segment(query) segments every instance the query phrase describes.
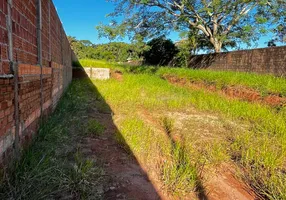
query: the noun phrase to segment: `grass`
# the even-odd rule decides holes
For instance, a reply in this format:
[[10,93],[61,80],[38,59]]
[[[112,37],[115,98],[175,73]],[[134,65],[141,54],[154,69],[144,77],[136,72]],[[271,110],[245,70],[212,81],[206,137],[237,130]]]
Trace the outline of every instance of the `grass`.
[[79,59],[79,64],[84,67],[88,67],[103,68],[111,68],[113,69],[120,68],[125,65],[119,63],[113,62],[109,62],[100,60],[88,59],[81,59],[80,61]]
[[207,84],[215,84],[219,90],[220,89],[226,86],[242,86],[246,87],[251,88],[258,91],[263,95],[272,94],[276,94],[286,96],[286,79],[283,77],[278,77],[271,75],[267,74],[263,75],[259,75],[254,73],[234,72],[230,71],[221,71],[201,70],[182,68],[159,67],[153,66],[121,66],[121,70],[127,73],[140,74],[155,74],[161,77],[169,75],[194,81],[204,82]]
[[[201,90],[192,90],[172,85],[157,75],[152,75],[148,72],[144,74],[124,74],[124,82],[119,82],[113,79],[106,81],[94,81],[100,92],[114,111],[128,117],[127,119],[117,122],[123,138],[130,147],[132,152],[144,162],[151,162],[155,163],[157,173],[167,190],[177,194],[196,190],[196,184],[201,181],[198,173],[204,164],[209,166],[220,163],[234,161],[244,169],[244,177],[260,195],[267,196],[271,199],[285,199],[286,189],[284,182],[285,178],[286,148],[286,108],[283,108],[278,112],[265,105],[261,105],[257,103],[250,103],[237,100],[230,100],[217,94]],[[188,109],[194,107],[202,112],[207,112],[220,117],[225,121],[225,131],[218,133],[218,137],[207,141],[201,139],[183,131],[178,131],[182,136],[181,140],[175,140],[173,133],[176,127],[170,119],[162,119],[166,112],[175,112],[186,113]],[[160,115],[154,123],[163,126],[160,131],[151,123],[139,114],[141,110]],[[236,124],[244,126],[240,128],[227,121],[232,121]],[[189,131],[193,129],[187,124],[183,124]]]
[[94,135],[98,136],[102,135],[105,130],[105,127],[102,125],[96,120],[92,119],[93,120],[89,120],[87,127],[87,133],[90,135]]
[[282,78],[271,75],[260,75],[253,73],[251,73],[224,71],[196,70],[191,69],[177,68],[160,68],[156,73],[161,76],[168,75],[172,75],[176,76],[180,78],[185,78],[189,80],[196,81],[201,81],[205,82],[209,84],[214,84],[220,88],[227,86],[245,86],[256,90],[264,94],[272,93],[279,94],[286,96],[286,79],[282,77]]
[[[199,81],[214,82],[218,85],[244,85],[258,90],[262,92],[271,92],[285,94],[285,79],[273,77],[269,75],[259,75],[230,72],[213,72],[205,70],[196,70],[150,67],[135,67],[112,64],[102,62],[100,67],[120,68],[124,73],[122,82],[114,79],[102,81],[93,79],[92,84],[86,80],[74,81],[54,114],[45,125],[41,127],[37,140],[11,172],[7,172],[3,183],[0,188],[1,199],[38,199],[57,198],[59,194],[73,195],[77,198],[89,198],[95,186],[100,185],[102,169],[90,160],[84,158],[77,149],[68,148],[79,138],[75,135],[70,135],[70,130],[79,133],[85,130],[91,135],[103,135],[104,127],[95,120],[88,121],[86,126],[81,124],[83,119],[79,116],[84,116],[89,108],[88,103],[93,101],[99,111],[111,113],[118,130],[115,136],[117,140],[130,154],[134,154],[140,163],[152,177],[159,180],[163,188],[171,194],[181,198],[194,191],[199,195],[204,192],[203,169],[210,169],[225,163],[236,163],[240,168],[241,177],[250,184],[261,197],[271,199],[286,199],[286,166],[286,106],[276,110],[266,105],[236,100],[230,100],[221,95],[203,90],[194,90],[173,85],[160,78],[167,74]],[[99,94],[93,92],[94,85],[98,89]],[[100,194],[96,193],[95,198],[100,198]],[[101,103],[107,101],[108,105]]]
[[161,135],[157,133],[138,116],[133,118],[128,118],[120,123],[119,128],[121,132],[116,135],[117,141],[126,147],[127,144],[129,151],[136,155],[136,156],[140,161],[145,163],[150,170],[156,168],[155,173],[156,171],[158,178],[162,181],[164,189],[175,196],[182,196],[190,192],[195,190],[198,179],[196,168],[195,168],[193,163],[180,144],[174,144],[170,140],[168,136]]
[[174,128],[174,121],[171,119],[167,117],[163,117],[162,119],[162,123],[161,121],[163,128],[168,135],[169,135],[173,132]]
[[65,198],[76,199],[101,199],[102,194],[96,190],[103,182],[102,176],[103,172],[102,168],[97,165],[94,161],[84,158],[77,146],[78,138],[82,136],[77,133],[81,133],[84,126],[81,116],[83,116],[88,108],[88,102],[90,95],[89,87],[86,82],[74,81],[69,88],[57,107],[54,113],[45,124],[41,125],[38,135],[31,147],[24,152],[21,160],[15,163],[9,170],[5,171],[3,179],[0,186],[0,199],[57,199]]
[[120,63],[114,63],[103,61],[89,59],[80,60],[81,65],[85,67],[101,67],[106,68],[117,69],[123,71],[127,73],[140,74],[155,74],[161,77],[168,75],[175,76],[179,78],[184,78],[193,81],[199,81],[204,82],[208,84],[214,84],[220,89],[226,86],[243,86],[254,89],[258,91],[263,95],[272,94],[276,94],[286,96],[286,81],[285,77],[278,77],[268,74],[263,75],[259,75],[255,73],[236,72],[228,71],[221,71],[201,70],[182,68],[159,67],[157,66],[131,66]]

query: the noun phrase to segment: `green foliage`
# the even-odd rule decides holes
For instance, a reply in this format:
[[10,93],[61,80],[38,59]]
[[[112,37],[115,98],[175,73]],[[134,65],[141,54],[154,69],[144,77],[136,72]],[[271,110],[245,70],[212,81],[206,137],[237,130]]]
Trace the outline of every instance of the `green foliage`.
[[215,84],[219,90],[225,86],[238,86],[242,85],[259,91],[262,95],[269,94],[279,94],[286,97],[286,81],[284,77],[277,77],[273,75],[261,75],[254,73],[237,72],[227,71],[222,71],[202,70],[181,68],[145,66],[127,66],[120,69],[126,72],[136,74],[148,74],[157,75],[161,77],[168,76],[168,75],[186,79],[192,81],[202,81],[208,84]]
[[285,23],[286,21],[286,17],[283,24],[279,24],[273,31],[275,35],[274,38],[273,38],[268,42],[268,46],[276,46],[276,43],[286,43],[286,27]]
[[87,134],[92,135],[100,136],[105,131],[105,127],[102,125],[96,120],[92,119],[93,120],[89,120],[87,127]]
[[96,45],[87,40],[76,40],[76,38],[72,37],[68,37],[69,40],[72,48],[76,55],[79,59],[90,59],[103,60],[117,62],[126,62],[128,58],[130,58],[134,60],[138,60],[141,56],[141,52],[144,48],[137,43],[135,44],[129,44],[121,42],[113,42],[106,44],[100,44]]
[[167,191],[171,192],[173,194],[182,196],[196,190],[197,185],[198,181],[198,175],[197,170],[192,161],[190,157],[191,156],[186,153],[186,151],[183,146],[182,147],[179,143],[175,143],[170,154],[168,158],[162,167],[162,180],[164,183],[166,187]]
[[165,37],[160,37],[151,40],[146,44],[151,47],[150,48],[149,50],[144,52],[144,58],[146,63],[153,65],[167,65],[171,62],[178,51],[176,47],[172,41],[170,40],[165,39]]
[[174,121],[171,119],[167,117],[163,117],[162,121],[162,125],[166,133],[169,135],[173,132],[174,128]]
[[[267,30],[277,24],[282,23],[285,17],[285,0],[267,0],[263,1],[251,0],[240,0],[234,1],[224,0],[202,1],[192,0],[184,1],[178,1],[168,0],[164,1],[144,0],[135,0],[131,1],[121,0],[108,0],[115,3],[115,11],[108,16],[113,18],[111,25],[102,25],[98,26],[98,30],[102,30],[104,36],[115,38],[117,34],[121,36],[128,36],[132,38],[136,35],[140,35],[144,38],[153,38],[167,34],[171,31],[188,31],[192,32],[192,29],[196,29],[200,39],[199,42],[211,44],[211,48],[217,52],[222,51],[222,46],[228,43],[239,43],[241,42],[249,44],[256,41],[260,34],[260,30]],[[115,20],[119,18],[122,23],[117,23]]]

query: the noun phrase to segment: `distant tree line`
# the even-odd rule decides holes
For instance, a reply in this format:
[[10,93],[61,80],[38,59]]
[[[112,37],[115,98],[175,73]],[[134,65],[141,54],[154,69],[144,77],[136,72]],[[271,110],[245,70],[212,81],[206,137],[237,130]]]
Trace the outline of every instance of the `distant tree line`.
[[[171,65],[175,67],[188,67],[189,57],[198,53],[198,51],[202,50],[206,52],[212,52],[213,47],[209,41],[204,39],[201,35],[197,33],[197,30],[193,29],[194,31],[182,33],[180,41],[175,43],[172,40],[168,39],[164,36],[160,36],[147,42],[137,42],[129,44],[122,42],[112,42],[105,44],[94,44],[87,40],[78,40],[74,37],[68,37],[70,43],[73,50],[79,59],[90,59],[103,60],[115,62],[126,62],[130,60],[138,62],[139,61],[144,64],[151,65]],[[285,43],[285,26],[281,26],[275,33],[275,38],[268,42],[268,46],[276,46],[276,42]],[[224,42],[221,48],[226,52],[228,47],[236,48],[236,43],[232,41]]]
[[129,60],[135,61],[139,61],[145,64],[152,65],[168,65],[172,63],[172,65],[181,66],[186,65],[189,57],[193,50],[192,46],[187,42],[189,40],[183,40],[175,44],[173,41],[162,36],[153,39],[146,43],[140,43],[130,44],[122,42],[112,42],[105,44],[94,44],[87,40],[78,40],[74,37],[69,36],[68,38],[72,48],[76,55],[80,59],[89,59],[104,60],[114,62],[126,62]]
[[79,59],[91,59],[104,60],[118,62],[126,62],[128,58],[131,58],[135,60],[141,59],[142,55],[142,51],[140,47],[135,44],[130,44],[122,42],[113,42],[106,44],[93,44],[91,41],[87,40],[78,40],[74,37],[68,36],[69,41],[72,48],[76,55]]

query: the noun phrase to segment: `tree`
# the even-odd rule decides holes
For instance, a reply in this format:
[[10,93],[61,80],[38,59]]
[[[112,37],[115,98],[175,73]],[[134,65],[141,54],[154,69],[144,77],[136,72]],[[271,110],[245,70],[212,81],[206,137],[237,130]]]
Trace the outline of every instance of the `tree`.
[[114,18],[123,17],[122,23],[118,23],[113,20],[113,23],[109,25],[101,25],[96,28],[102,31],[103,35],[110,35],[114,38],[118,35],[124,35],[128,34],[131,37],[138,34],[150,38],[168,33],[173,30],[187,30],[196,29],[201,36],[201,39],[206,40],[216,52],[220,52],[225,43],[241,42],[249,44],[262,34],[266,33],[269,26],[280,22],[285,16],[286,4],[285,0],[108,0],[115,3],[116,7],[115,11],[109,15]]
[[145,62],[152,65],[168,65],[169,63],[174,57],[178,51],[174,43],[170,40],[162,36],[162,37],[157,38],[153,39],[146,44],[151,48],[149,50],[144,52],[144,54]]
[[68,36],[68,39],[70,43],[72,49],[79,59],[94,59],[111,61],[122,62],[126,62],[129,57],[131,56],[133,60],[139,60],[142,55],[142,51],[147,48],[143,47],[143,45],[148,46],[144,43],[128,44],[127,43],[119,42],[113,42],[105,44],[93,44],[91,41],[87,40],[78,40],[74,37]]
[[285,22],[286,24],[286,17],[284,20],[284,24],[279,24],[274,30],[273,28],[274,36],[271,40],[270,39],[267,43],[267,44],[269,47],[273,47],[277,46],[277,43],[286,43],[286,27]]
[[286,43],[286,23],[285,25],[286,21],[286,17],[285,16],[284,23],[285,24],[282,24],[278,25],[276,29],[274,29],[274,31],[276,35],[277,38],[276,39],[277,41],[282,43]]

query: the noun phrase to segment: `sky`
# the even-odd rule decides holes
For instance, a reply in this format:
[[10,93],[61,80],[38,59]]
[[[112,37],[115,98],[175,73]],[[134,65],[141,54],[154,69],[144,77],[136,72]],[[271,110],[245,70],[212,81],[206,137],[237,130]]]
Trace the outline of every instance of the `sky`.
[[[62,22],[67,35],[75,37],[80,40],[89,40],[95,44],[105,43],[110,42],[104,38],[99,39],[95,27],[100,23],[108,24],[110,20],[105,16],[113,11],[114,7],[113,3],[109,2],[106,2],[106,0],[53,0],[58,13]],[[258,42],[257,48],[266,47],[267,43],[272,37],[268,35],[268,36],[261,38]],[[179,37],[177,33],[172,33],[167,37],[174,41],[178,41]],[[129,42],[126,39],[125,42]],[[244,45],[242,48],[246,48]]]

